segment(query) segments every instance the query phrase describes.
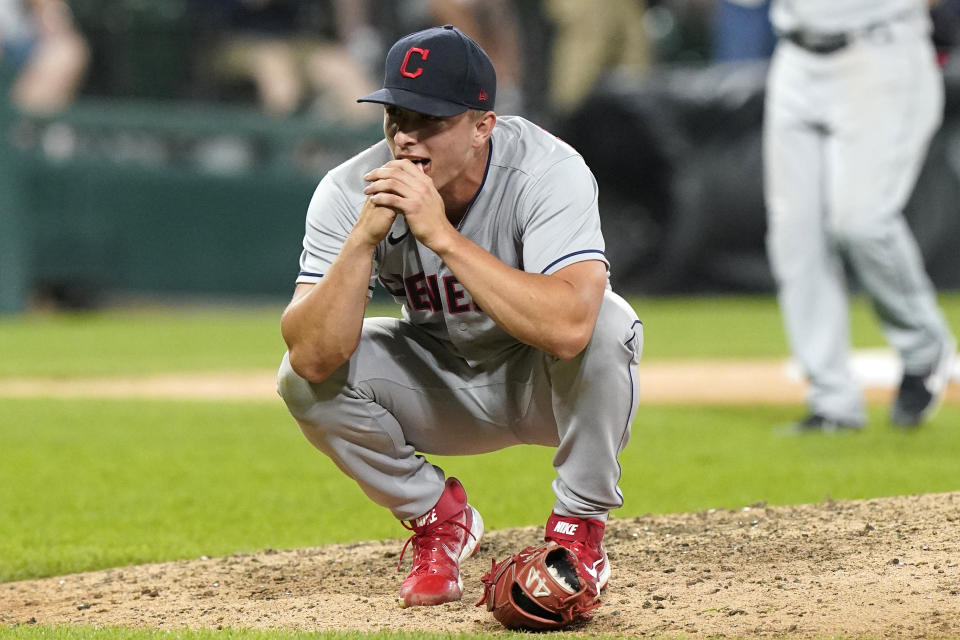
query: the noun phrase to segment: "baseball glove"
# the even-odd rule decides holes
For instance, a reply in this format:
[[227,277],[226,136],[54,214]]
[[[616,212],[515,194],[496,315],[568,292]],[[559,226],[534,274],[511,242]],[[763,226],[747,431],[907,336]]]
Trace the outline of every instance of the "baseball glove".
[[551,541],[537,547],[529,547],[498,563],[493,559],[491,571],[483,576],[484,594],[476,606],[486,603],[487,608],[499,622],[509,629],[552,630],[561,628],[578,621],[588,620],[593,616],[589,612],[600,605],[595,592],[588,589],[588,580],[582,573],[578,559],[570,550]]

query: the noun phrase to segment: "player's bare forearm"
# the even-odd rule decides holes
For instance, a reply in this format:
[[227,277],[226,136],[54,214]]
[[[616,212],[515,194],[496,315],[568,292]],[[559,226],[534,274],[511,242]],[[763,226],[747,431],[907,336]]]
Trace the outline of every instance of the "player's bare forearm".
[[294,298],[284,313],[281,322],[281,331],[289,349],[291,367],[302,377],[314,382],[322,381],[348,360],[359,343],[365,309],[375,247],[386,236],[396,216],[396,211],[377,206],[368,199],[362,207],[358,219],[341,249],[337,258],[316,285],[298,285]]
[[313,382],[323,381],[349,359],[359,342],[365,308],[368,300],[367,293],[372,265],[372,247],[351,237],[344,245],[338,258],[317,284],[299,284],[292,300],[284,312],[281,321],[281,332],[289,350],[291,367],[302,377]]
[[528,273],[510,267],[462,235],[455,233],[434,249],[480,307],[503,329],[519,340],[562,359],[573,358],[583,350],[591,337],[606,285],[606,267],[601,261],[585,261],[567,267],[551,275]]

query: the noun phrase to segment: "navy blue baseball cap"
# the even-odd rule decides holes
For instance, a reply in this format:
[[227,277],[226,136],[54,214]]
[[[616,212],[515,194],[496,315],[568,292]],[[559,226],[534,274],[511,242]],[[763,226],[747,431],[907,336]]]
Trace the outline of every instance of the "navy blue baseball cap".
[[469,109],[490,110],[494,108],[496,89],[496,73],[490,58],[476,42],[451,25],[426,29],[403,37],[392,46],[386,58],[383,88],[359,99],[358,102],[371,102],[392,105],[430,116],[447,117],[457,115]]

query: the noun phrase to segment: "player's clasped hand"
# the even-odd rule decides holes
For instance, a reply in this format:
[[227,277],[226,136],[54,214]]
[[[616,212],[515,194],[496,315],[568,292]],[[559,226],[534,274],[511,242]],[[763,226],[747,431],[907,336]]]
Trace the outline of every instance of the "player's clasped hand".
[[414,236],[425,246],[432,247],[436,238],[443,232],[452,228],[447,219],[443,201],[432,180],[423,170],[420,165],[406,159],[392,160],[382,166],[367,173],[364,177],[369,183],[363,192],[369,196],[368,201],[379,207],[386,207],[405,216],[406,222]]
[[397,214],[396,210],[379,206],[373,202],[371,198],[367,198],[362,208],[357,222],[355,226],[355,232],[361,235],[357,236],[370,245],[377,245],[389,233]]

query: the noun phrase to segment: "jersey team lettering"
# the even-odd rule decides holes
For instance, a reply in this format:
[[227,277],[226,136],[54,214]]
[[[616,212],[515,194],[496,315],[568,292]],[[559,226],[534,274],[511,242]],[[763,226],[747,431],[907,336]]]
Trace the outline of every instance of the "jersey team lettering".
[[406,298],[411,308],[415,310],[441,312],[446,308],[449,313],[457,314],[469,311],[482,312],[481,308],[469,298],[469,294],[456,277],[451,275],[442,277],[443,287],[440,286],[440,279],[437,274],[426,274],[420,272],[404,278],[402,274],[380,274],[379,281],[390,294],[396,298]]

